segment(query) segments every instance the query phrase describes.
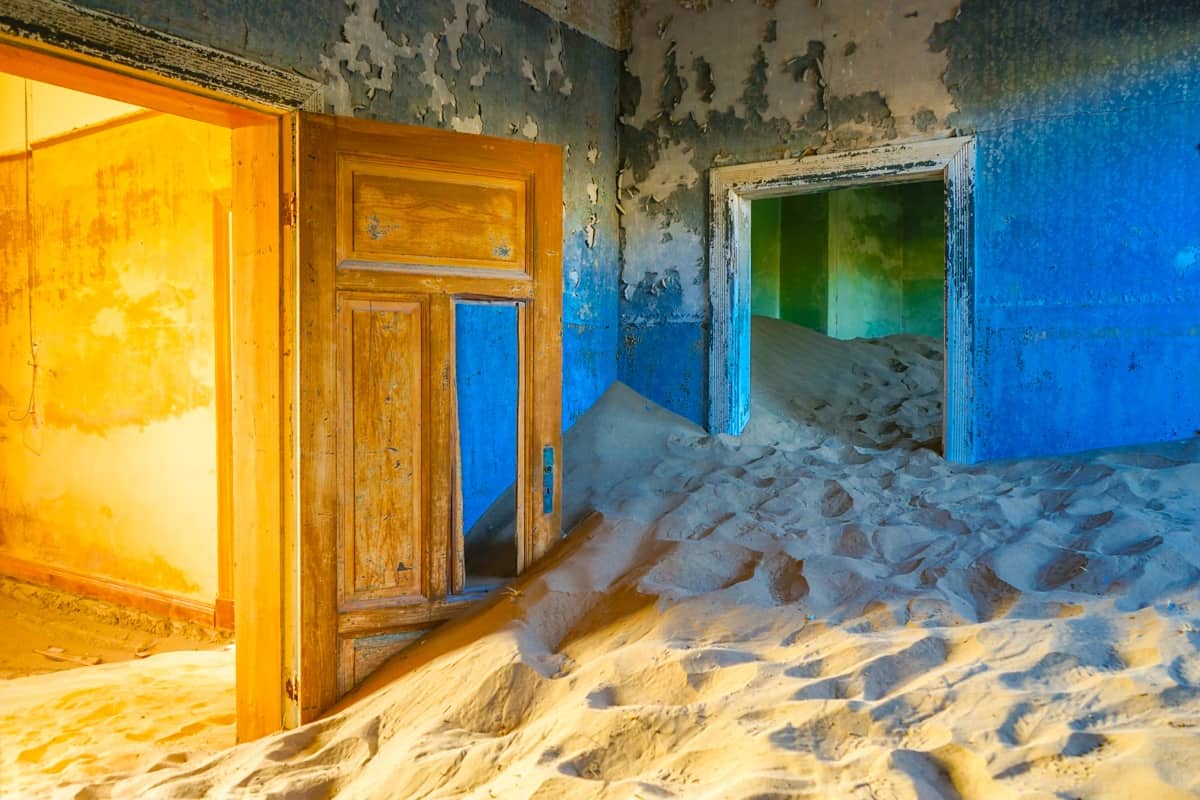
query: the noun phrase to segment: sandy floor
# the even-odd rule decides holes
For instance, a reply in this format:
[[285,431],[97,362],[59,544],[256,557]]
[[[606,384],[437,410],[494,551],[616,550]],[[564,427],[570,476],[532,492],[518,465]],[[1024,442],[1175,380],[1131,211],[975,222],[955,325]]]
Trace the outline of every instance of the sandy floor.
[[[146,769],[161,761],[174,764],[175,753],[219,750],[235,743],[233,651],[226,646],[230,636],[9,579],[0,579],[0,732],[0,797],[47,797],[59,783],[84,782],[109,773]],[[34,652],[53,647],[73,656],[101,658],[102,665],[83,667],[69,661],[56,661]]]
[[[568,559],[391,661],[369,685],[385,687],[315,725],[183,763],[182,747],[149,743],[140,763],[113,762],[108,775],[89,774],[85,797],[214,797],[491,798],[1172,798],[1200,794],[1200,441],[964,468],[948,465],[937,455],[941,358],[934,341],[900,336],[877,342],[835,342],[784,323],[754,320],[754,416],[745,437],[711,437],[617,385],[568,437],[569,518],[598,507],[607,519]],[[19,775],[34,775],[67,755],[30,757]],[[76,759],[104,751],[75,748]]]
[[134,611],[110,604],[0,577],[0,619],[5,621],[0,637],[0,680],[78,668],[78,664],[67,660],[55,661],[35,651],[58,647],[70,656],[97,658],[104,664],[136,659],[138,653],[150,654],[182,650],[219,649],[231,640],[231,635]]

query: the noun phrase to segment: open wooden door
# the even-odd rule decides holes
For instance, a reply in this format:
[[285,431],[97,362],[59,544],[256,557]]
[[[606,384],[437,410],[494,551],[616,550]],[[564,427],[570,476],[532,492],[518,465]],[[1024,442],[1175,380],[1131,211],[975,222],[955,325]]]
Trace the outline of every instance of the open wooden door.
[[460,527],[455,484],[454,301],[462,297],[518,304],[519,396],[517,479],[517,568],[532,565],[560,535],[559,473],[561,432],[562,161],[559,147],[301,112],[296,119],[298,299],[297,540],[292,551],[294,580],[287,612],[287,718],[292,724],[314,719],[414,632],[422,631],[466,608],[473,599],[462,592]]

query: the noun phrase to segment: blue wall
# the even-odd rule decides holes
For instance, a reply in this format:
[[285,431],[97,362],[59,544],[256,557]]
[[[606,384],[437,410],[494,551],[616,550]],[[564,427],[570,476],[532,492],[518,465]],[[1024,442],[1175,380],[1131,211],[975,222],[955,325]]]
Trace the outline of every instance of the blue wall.
[[463,508],[463,531],[468,533],[486,510],[516,481],[518,383],[519,379],[517,309],[516,305],[459,302],[455,304],[456,382],[459,420]]
[[1200,434],[1200,4],[1118,0],[1046,4],[1028,1],[1004,4],[966,3],[958,19],[939,28],[932,42],[949,53],[948,83],[961,109],[953,122],[976,131],[979,150],[976,217],[976,456],[980,459],[1063,452]]
[[866,147],[896,140],[966,132],[977,136],[974,384],[971,389],[975,460],[1046,454],[1199,435],[1200,410],[1200,3],[1153,0],[965,0],[960,4],[929,0],[879,7],[885,37],[876,38],[852,11],[859,4],[778,4],[769,9],[746,0],[684,10],[666,0],[643,0],[622,94],[622,156],[626,171],[620,376],[633,387],[698,422],[705,418],[707,330],[707,186],[702,177],[711,166]]

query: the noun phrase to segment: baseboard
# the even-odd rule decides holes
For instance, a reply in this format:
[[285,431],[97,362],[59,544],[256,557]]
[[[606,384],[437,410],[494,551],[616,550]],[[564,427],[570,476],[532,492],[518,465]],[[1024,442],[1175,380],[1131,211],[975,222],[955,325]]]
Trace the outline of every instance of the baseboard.
[[[66,592],[107,602],[173,620],[198,624],[207,627],[223,627],[214,604],[135,586],[116,580],[77,573],[72,571],[27,561],[0,553],[0,575]],[[229,605],[229,628],[232,628],[232,601],[226,601]]]

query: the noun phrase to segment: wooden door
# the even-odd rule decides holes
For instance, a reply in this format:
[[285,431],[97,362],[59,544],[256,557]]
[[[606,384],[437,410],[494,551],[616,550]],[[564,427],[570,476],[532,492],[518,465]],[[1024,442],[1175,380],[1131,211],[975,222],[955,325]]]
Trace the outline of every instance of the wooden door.
[[298,387],[297,533],[289,638],[288,715],[293,723],[311,720],[365,677],[372,667],[416,634],[468,607],[472,599],[462,595],[456,477],[453,317],[457,297],[519,302],[518,569],[528,567],[559,538],[558,474],[543,464],[560,462],[561,418],[562,164],[558,147],[301,112],[297,117]]

